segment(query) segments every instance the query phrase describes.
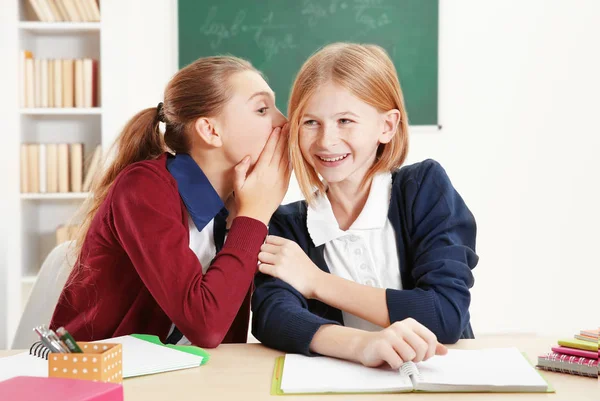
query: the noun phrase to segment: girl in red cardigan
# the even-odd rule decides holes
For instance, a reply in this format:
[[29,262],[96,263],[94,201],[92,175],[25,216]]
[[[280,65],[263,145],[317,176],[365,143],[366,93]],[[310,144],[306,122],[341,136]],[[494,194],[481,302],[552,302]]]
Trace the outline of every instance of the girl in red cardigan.
[[247,61],[232,57],[209,57],[200,59],[179,71],[166,86],[163,103],[140,112],[129,121],[117,141],[115,158],[94,185],[77,242],[77,261],[61,294],[51,322],[52,329],[63,326],[78,340],[89,341],[135,333],[155,334],[168,343],[189,343],[208,348],[216,347],[222,342],[246,342],[249,317],[249,304],[253,278],[257,270],[257,256],[267,233],[266,225],[287,190],[291,169],[287,154],[287,132],[280,133],[286,121],[275,105],[274,93],[259,73]]

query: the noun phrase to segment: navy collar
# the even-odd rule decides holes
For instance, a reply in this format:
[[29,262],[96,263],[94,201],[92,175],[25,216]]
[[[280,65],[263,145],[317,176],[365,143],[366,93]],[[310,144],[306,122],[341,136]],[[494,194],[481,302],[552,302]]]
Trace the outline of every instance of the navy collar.
[[179,193],[187,209],[188,213],[193,221],[198,231],[201,231],[217,214],[221,214],[226,218],[228,213],[223,202],[215,190],[206,176],[192,157],[186,154],[177,154],[176,156],[168,155],[166,163],[167,169],[175,179],[177,183]]

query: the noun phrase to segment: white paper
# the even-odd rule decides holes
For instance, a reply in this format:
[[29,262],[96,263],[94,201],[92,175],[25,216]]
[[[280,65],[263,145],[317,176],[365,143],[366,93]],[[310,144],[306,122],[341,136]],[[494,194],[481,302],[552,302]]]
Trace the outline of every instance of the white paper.
[[326,357],[310,357],[293,354],[286,354],[281,385],[281,390],[285,393],[314,393],[337,392],[389,392],[412,391],[412,384],[410,378],[401,376],[398,370],[379,368],[370,368],[354,363]]
[[418,389],[433,388],[425,385],[439,385],[456,386],[468,390],[468,387],[488,388],[492,390],[503,391],[502,387],[510,387],[515,390],[521,388],[546,388],[547,384],[534,368],[520,352],[517,348],[497,348],[493,349],[471,350],[449,350],[446,356],[435,356],[427,361],[416,364],[420,374]]
[[0,358],[0,381],[6,380],[18,376],[24,376],[47,377],[48,369],[48,365],[46,360],[29,354],[29,352],[24,352],[11,356]]
[[122,344],[123,350],[123,377],[125,378],[176,370],[190,368],[200,366],[203,357],[194,355],[166,347],[158,345],[130,336],[123,336],[110,339],[98,341],[100,343],[118,343]]

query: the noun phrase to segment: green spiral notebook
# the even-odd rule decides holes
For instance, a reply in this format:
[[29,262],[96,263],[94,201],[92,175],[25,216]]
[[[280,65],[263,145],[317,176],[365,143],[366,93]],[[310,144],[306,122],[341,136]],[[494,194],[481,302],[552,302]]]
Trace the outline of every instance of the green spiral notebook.
[[272,380],[271,395],[312,394],[331,394],[428,392],[554,392],[539,371],[534,368],[528,359],[515,348],[497,348],[477,350],[449,350],[448,355],[434,357],[427,361],[418,363],[409,362],[404,364],[400,370],[377,368],[368,368],[356,363],[325,357],[310,357],[292,354],[277,358]]

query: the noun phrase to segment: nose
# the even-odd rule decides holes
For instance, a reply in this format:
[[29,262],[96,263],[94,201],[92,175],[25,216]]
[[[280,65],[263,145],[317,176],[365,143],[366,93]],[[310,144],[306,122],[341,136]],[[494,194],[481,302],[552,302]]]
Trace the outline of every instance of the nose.
[[275,115],[272,121],[273,127],[274,128],[283,126],[288,121],[286,117],[277,109],[274,111],[276,111]]
[[332,127],[326,124],[324,124],[319,128],[317,143],[321,148],[326,149],[330,148],[334,146],[338,143],[338,130],[334,127]]

